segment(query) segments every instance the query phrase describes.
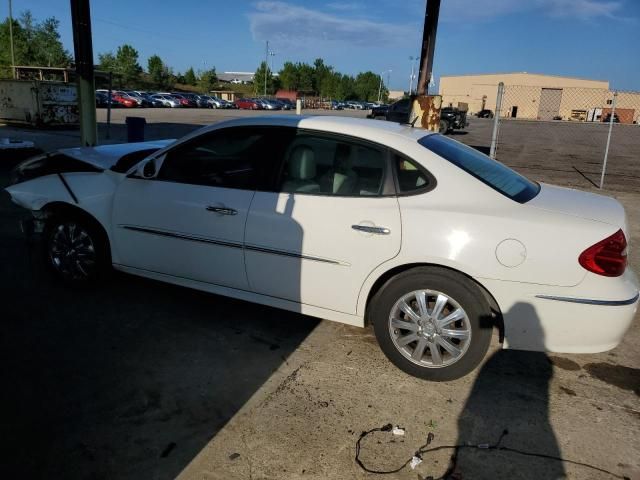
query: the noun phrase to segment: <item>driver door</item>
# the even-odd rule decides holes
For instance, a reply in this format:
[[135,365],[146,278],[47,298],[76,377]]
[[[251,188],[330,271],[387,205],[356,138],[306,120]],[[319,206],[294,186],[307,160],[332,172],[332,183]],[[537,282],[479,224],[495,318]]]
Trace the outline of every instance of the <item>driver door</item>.
[[243,127],[223,129],[201,135],[168,151],[164,156],[155,159],[157,172],[154,178],[146,179],[131,175],[121,183],[115,195],[113,212],[114,242],[118,262],[126,266],[173,276],[241,289],[248,289],[243,253],[244,231],[247,215],[258,182],[269,163],[266,157],[268,137],[264,129]]

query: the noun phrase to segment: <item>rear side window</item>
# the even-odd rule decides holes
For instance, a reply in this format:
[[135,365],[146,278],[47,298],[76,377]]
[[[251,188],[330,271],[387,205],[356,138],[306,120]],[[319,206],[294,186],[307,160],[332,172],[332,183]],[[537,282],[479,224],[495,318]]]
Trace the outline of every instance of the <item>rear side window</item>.
[[398,154],[394,154],[393,159],[394,166],[398,183],[398,193],[403,194],[419,193],[418,192],[433,188],[435,181],[431,178],[412,161],[403,156]]
[[423,137],[417,141],[427,149],[447,160],[509,198],[520,203],[524,203],[535,197],[540,189],[539,185],[533,182],[499,162],[494,160],[472,148],[438,134]]

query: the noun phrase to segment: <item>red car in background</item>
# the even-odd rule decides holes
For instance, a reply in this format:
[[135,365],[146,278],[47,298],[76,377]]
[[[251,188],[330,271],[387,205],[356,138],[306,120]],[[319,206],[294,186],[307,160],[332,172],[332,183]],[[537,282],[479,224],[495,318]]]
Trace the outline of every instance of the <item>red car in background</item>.
[[178,93],[171,93],[171,96],[177,99],[183,107],[191,107],[193,108],[197,107],[197,103],[182,94]]
[[240,109],[242,109],[259,110],[263,108],[259,103],[253,100],[245,98],[240,98],[242,99],[238,99],[234,102],[236,106]]
[[114,101],[125,107],[129,108],[138,107],[138,102],[135,100],[127,96],[125,96],[115,92],[112,92],[112,101]]

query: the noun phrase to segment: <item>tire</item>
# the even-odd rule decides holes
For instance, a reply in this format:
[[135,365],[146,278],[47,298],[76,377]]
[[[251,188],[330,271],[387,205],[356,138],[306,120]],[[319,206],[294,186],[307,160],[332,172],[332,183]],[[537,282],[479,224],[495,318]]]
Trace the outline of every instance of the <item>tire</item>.
[[[407,374],[430,381],[449,381],[465,376],[477,367],[485,356],[490,345],[494,323],[490,307],[477,286],[468,278],[444,268],[430,267],[419,267],[404,272],[390,279],[377,293],[371,301],[369,313],[380,348],[392,363]],[[442,320],[448,317],[452,319],[443,324],[429,321],[440,299],[446,299],[435,318]],[[420,315],[419,292],[424,292],[426,315]],[[414,314],[413,320],[404,310],[403,299]]]
[[69,214],[53,216],[47,223],[43,233],[44,258],[48,269],[55,275],[66,283],[79,286],[94,284],[106,278],[111,270],[111,261],[109,243],[105,233],[95,220],[90,220],[81,215]]
[[445,120],[440,120],[439,129],[439,133],[444,134],[448,133],[450,129],[449,123]]

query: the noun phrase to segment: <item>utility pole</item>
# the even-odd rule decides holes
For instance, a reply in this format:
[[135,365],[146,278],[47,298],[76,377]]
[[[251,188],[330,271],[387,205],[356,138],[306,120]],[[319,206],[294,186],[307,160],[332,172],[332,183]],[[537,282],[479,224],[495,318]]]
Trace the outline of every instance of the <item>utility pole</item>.
[[426,5],[425,18],[420,63],[420,73],[417,88],[417,95],[427,95],[428,81],[430,81],[432,74],[437,28],[440,6],[440,0],[427,0]]
[[76,73],[78,88],[78,98],[80,118],[80,124],[81,146],[95,146],[97,142],[97,132],[95,98],[95,88],[93,56],[89,0],[70,0],[71,6]]
[[13,36],[12,29],[13,20],[12,13],[12,0],[8,0],[9,8],[9,29],[10,43],[11,63],[12,69],[12,73],[14,80],[16,77],[14,50]]
[[386,72],[388,76],[389,74],[392,70],[386,70],[388,71],[383,71],[380,75],[379,89],[378,94],[378,102],[382,101],[381,100],[381,96],[383,81],[383,76]]
[[269,58],[269,42],[267,39],[266,44],[265,58],[264,69],[264,91],[263,96],[265,96],[266,98],[267,86],[268,62]]

